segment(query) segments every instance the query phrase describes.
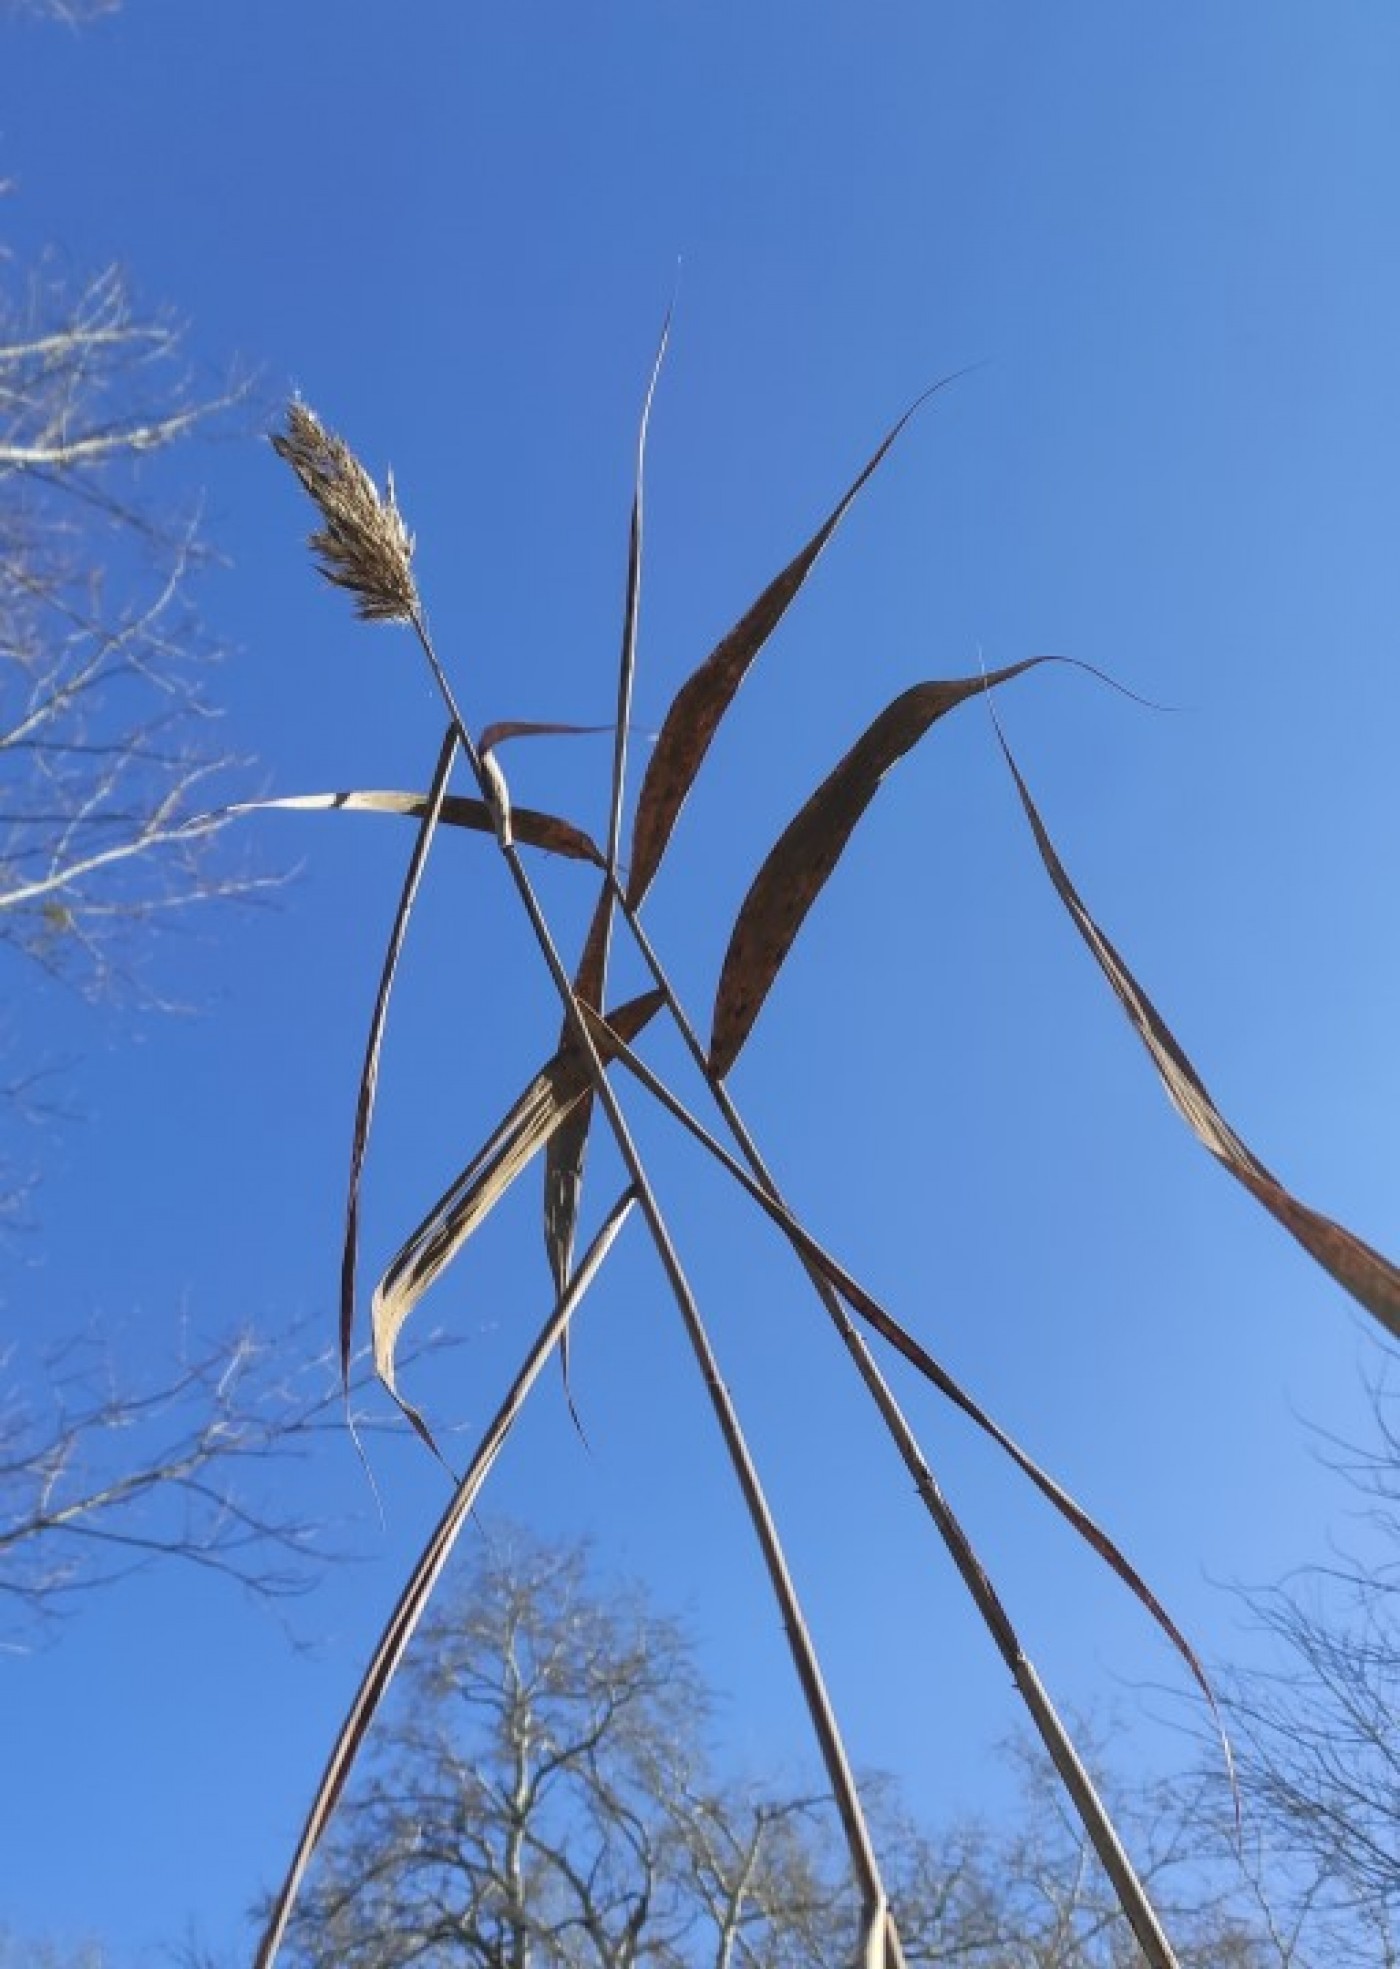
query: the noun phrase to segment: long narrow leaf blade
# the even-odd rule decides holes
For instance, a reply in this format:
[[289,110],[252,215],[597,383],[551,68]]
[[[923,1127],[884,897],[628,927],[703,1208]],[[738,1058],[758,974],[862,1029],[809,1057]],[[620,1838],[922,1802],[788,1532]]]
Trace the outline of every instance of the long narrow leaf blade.
[[1303,1203],[1263,1165],[1222,1116],[1193,1065],[1117,950],[1089,913],[1060,860],[1000,727],[997,735],[1047,873],[1064,906],[1114,992],[1153,1062],[1167,1095],[1204,1146],[1392,1336],[1400,1338],[1400,1269],[1349,1230]]
[[763,863],[740,908],[721,971],[712,1025],[709,1060],[716,1075],[726,1076],[740,1052],[811,907],[834,870],[854,830],[888,771],[945,715],[986,689],[1009,681],[1054,658],[1036,656],[995,672],[956,680],[923,682],[910,688],[886,706],[793,818]]
[[[586,1091],[550,1138],[547,1150],[544,1186],[544,1230],[546,1251],[557,1290],[562,1292],[568,1278],[581,1199],[586,1152],[593,1107],[592,1089]],[[600,891],[573,983],[574,996],[596,1011],[602,998],[606,967],[611,891],[606,886]],[[561,1052],[570,1046],[567,1020],[560,1041]]]
[[[610,786],[607,843],[607,869],[610,877],[616,874],[620,848],[630,724],[639,627],[643,554],[647,453],[651,415],[670,340],[674,301],[666,312],[648,380],[637,432],[622,632],[618,662],[614,752]],[[611,896],[609,892],[604,916],[603,967],[606,971],[607,926],[611,920]]]
[[[241,803],[226,810],[229,814],[273,810],[304,811],[363,811],[415,818],[423,815],[429,798],[425,793],[393,790],[356,789],[285,796]],[[561,817],[529,808],[512,808],[512,824],[515,838],[527,845],[602,868],[603,855],[585,832]],[[495,835],[495,823],[487,806],[479,799],[451,794],[444,799],[439,818],[440,824]]]
[[556,1055],[527,1086],[487,1145],[478,1151],[407,1239],[391,1261],[374,1295],[372,1317],[376,1367],[388,1387],[394,1388],[394,1363],[399,1333],[411,1310],[508,1190],[566,1111],[583,1093],[582,1075],[569,1073],[562,1055]]
[[255,1969],[273,1969],[305,1874],[375,1716],[428,1605],[455,1544],[533,1386],[606,1257],[636,1199],[630,1188],[614,1204],[583,1262],[530,1349],[511,1388],[481,1440],[447,1508],[426,1545],[390,1617],[332,1750],[259,1946]]
[[440,750],[388,942],[367,1039],[358,1092],[350,1162],[342,1259],[339,1334],[342,1385],[348,1397],[355,1310],[360,1187],[378,1080],[379,1065],[390,996],[410,917],[445,798],[447,784],[458,747],[456,728],[449,727]]
[[894,425],[815,534],[765,590],[680,689],[669,710],[645,775],[634,822],[627,892],[629,905],[639,906],[656,873],[678,817],[719,726],[750,667],[781,620],[848,511],[912,417],[928,399],[956,379],[948,376],[925,391]]
[[613,729],[607,725],[527,720],[505,720],[494,722],[482,728],[477,738],[478,753],[484,756],[503,743],[527,737],[596,735]]
[[[651,413],[669,344],[673,307],[666,311],[645,394],[637,433],[622,632],[618,665],[614,748],[611,773],[605,876],[574,983],[574,992],[596,1010],[601,1010],[606,984],[613,911],[612,879],[616,873],[620,847],[641,598],[647,451]],[[549,1140],[544,1181],[543,1223],[546,1252],[557,1290],[562,1292],[568,1279],[581,1200],[593,1101],[588,1093]],[[567,1335],[560,1350],[567,1385],[569,1361]],[[567,1019],[559,1043],[567,1043]]]
[[546,1252],[556,1290],[562,1290],[570,1273],[582,1192],[585,1162],[593,1108],[592,1092],[588,1089],[551,1136],[547,1147],[544,1184],[543,1217]]
[[[397,1346],[404,1324],[413,1308],[588,1089],[588,1064],[577,1049],[567,1045],[554,1055],[396,1254],[374,1294],[371,1316],[376,1369],[390,1393],[396,1393],[395,1370]],[[650,991],[614,1010],[599,1045],[606,1059],[614,1036],[633,1039],[654,1015],[663,1000],[660,991]]]

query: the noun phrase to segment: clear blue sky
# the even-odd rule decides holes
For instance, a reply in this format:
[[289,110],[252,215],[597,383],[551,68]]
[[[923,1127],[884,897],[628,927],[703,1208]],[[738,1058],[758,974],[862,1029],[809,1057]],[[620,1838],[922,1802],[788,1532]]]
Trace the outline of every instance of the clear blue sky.
[[[679,255],[680,315],[655,414],[638,722],[655,727],[675,686],[809,531],[896,413],[938,374],[981,363],[911,428],[754,673],[688,812],[648,918],[695,1003],[705,1008],[733,909],[770,839],[862,724],[903,685],[1053,649],[1099,664],[1180,713],[1154,716],[1066,674],[1044,673],[1005,697],[1007,728],[1073,873],[1249,1141],[1305,1198],[1397,1250],[1397,851],[1400,16],[1378,5],[868,4],[376,4],[135,2],[84,34],[6,21],[0,35],[0,173],[18,181],[2,215],[19,260],[50,244],[78,271],[121,259],[144,295],[185,315],[199,366],[257,365],[270,403],[296,387],[379,469],[392,461],[439,640],[473,718],[610,716],[636,409]],[[953,719],[888,783],[767,1009],[733,1085],[783,1178],[821,1233],[1113,1529],[1208,1656],[1248,1649],[1219,1579],[1265,1580],[1322,1551],[1348,1500],[1318,1470],[1299,1416],[1360,1432],[1363,1318],[1188,1138],[1045,883],[982,715]],[[159,956],[159,983],[198,1016],[132,1020],[34,996],[26,1013],[85,1117],[54,1146],[39,1250],[24,1252],[5,1309],[26,1342],[104,1315],[136,1368],[163,1355],[183,1307],[202,1325],[333,1323],[345,1148],[363,1031],[408,834],[384,821],[259,821],[261,853],[302,868],[276,908],[212,921]],[[220,1583],[164,1575],[95,1602],[49,1652],[5,1661],[0,1693],[8,1800],[0,1914],[20,1929],[100,1934],[134,1964],[187,1924],[227,1948],[282,1863],[325,1749],[442,1486],[432,1469],[385,1458],[390,1530],[292,1619],[306,1651]],[[724,1363],[769,1475],[856,1760],[897,1770],[930,1813],[996,1802],[988,1747],[1016,1721],[1010,1688],[789,1260],[662,1130],[647,1127]],[[638,1235],[583,1314],[575,1353],[585,1452],[551,1385],[499,1475],[495,1503],[547,1531],[583,1530],[695,1621],[742,1755],[797,1769],[810,1759],[778,1632],[675,1315]],[[425,781],[440,725],[406,634],[362,629],[308,571],[303,505],[268,451],[250,438],[189,457],[228,561],[205,600],[238,654],[221,679],[233,739],[272,790]],[[384,1256],[541,1060],[557,1018],[486,844],[450,841],[414,929],[369,1180],[367,1250]],[[1129,1762],[1161,1751],[1130,1685],[1181,1679],[1147,1621],[933,1395],[910,1388],[910,1408],[1057,1696],[1127,1708]],[[480,1423],[547,1293],[531,1181],[434,1296],[428,1315],[466,1339],[439,1385],[413,1388],[443,1426]],[[514,789],[601,827],[606,741],[517,752]],[[306,1483],[339,1511],[367,1509],[349,1446],[331,1441]],[[586,885],[554,869],[545,893],[576,936]]]

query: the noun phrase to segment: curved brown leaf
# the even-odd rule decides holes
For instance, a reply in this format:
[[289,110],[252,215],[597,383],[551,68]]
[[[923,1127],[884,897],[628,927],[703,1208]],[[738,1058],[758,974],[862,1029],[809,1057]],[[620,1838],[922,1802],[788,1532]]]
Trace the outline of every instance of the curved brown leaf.
[[612,730],[611,725],[601,724],[586,725],[551,721],[504,720],[489,724],[480,731],[477,740],[478,753],[484,757],[500,744],[525,737],[595,735]]
[[875,719],[793,819],[763,863],[741,906],[725,957],[717,991],[710,1046],[710,1065],[721,1078],[730,1070],[809,911],[836,866],[855,827],[889,769],[917,743],[935,722],[974,696],[1056,658],[1036,656],[995,672],[961,679],[918,683],[893,700]]
[[1400,1339],[1400,1269],[1349,1230],[1303,1203],[1264,1166],[1222,1116],[1193,1065],[1119,953],[1089,913],[1060,860],[999,725],[996,732],[1047,873],[1077,929],[1112,988],[1149,1055],[1168,1096],[1202,1144],[1391,1335]]
[[[329,811],[334,810],[375,812],[408,817],[421,817],[427,809],[428,796],[420,792],[356,789],[285,796],[241,803],[226,810],[231,814],[269,810]],[[511,818],[515,838],[527,845],[602,867],[603,855],[585,832],[560,816],[527,808],[513,808]],[[442,801],[439,823],[494,835],[497,827],[484,801],[466,796],[449,795]]]
[[[577,1045],[566,1045],[547,1062],[482,1146],[405,1242],[387,1268],[373,1297],[371,1319],[376,1369],[388,1390],[396,1395],[395,1364],[397,1345],[404,1323],[416,1304],[588,1089],[590,1068]],[[606,1026],[625,1040],[633,1039],[653,1017],[664,997],[655,989],[625,1003],[611,1014]],[[609,1043],[602,1039],[599,1050],[607,1057]]]
[[889,432],[816,533],[765,590],[680,689],[667,714],[646,771],[633,826],[627,895],[629,906],[638,908],[654,877],[681,810],[720,723],[756,656],[782,619],[833,534],[908,422],[927,400],[957,378],[943,377],[915,401]]

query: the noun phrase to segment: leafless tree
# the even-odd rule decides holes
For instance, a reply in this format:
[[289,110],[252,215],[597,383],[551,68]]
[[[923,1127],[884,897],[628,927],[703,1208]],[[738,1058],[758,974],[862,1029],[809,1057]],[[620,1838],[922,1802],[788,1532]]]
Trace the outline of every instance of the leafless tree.
[[[227,858],[204,811],[216,803],[229,758],[206,687],[218,649],[194,609],[193,580],[208,556],[194,511],[182,506],[169,452],[196,431],[217,427],[244,393],[192,379],[175,321],[139,306],[119,269],[77,280],[52,258],[30,267],[0,253],[0,962],[15,985],[49,976],[93,993],[132,976],[151,930],[174,911],[262,886]],[[121,1379],[104,1349],[86,1336],[38,1359],[15,1350],[4,1360],[0,1415],[0,1643],[20,1646],[86,1591],[162,1554],[230,1573],[266,1594],[293,1590],[310,1578],[311,1526],[256,1499],[270,1487],[252,1465],[296,1453],[332,1415],[323,1363],[288,1382],[267,1350],[243,1335],[222,1346],[194,1347],[152,1386]],[[16,1126],[33,1109],[53,1105],[46,1070],[7,1025],[0,1035],[0,1226],[25,1219],[33,1146]],[[98,0],[9,0],[8,10],[76,23],[107,10]]]
[[1373,1438],[1361,1447],[1326,1439],[1325,1457],[1357,1492],[1356,1534],[1326,1565],[1309,1567],[1277,1588],[1246,1595],[1255,1621],[1272,1647],[1272,1665],[1232,1679],[1228,1709],[1244,1795],[1279,1921],[1301,1936],[1308,1962],[1390,1969],[1400,1963],[1400,1395],[1383,1370],[1370,1384]]
[[830,1895],[829,1881],[807,1871],[802,1802],[716,1795],[702,1749],[707,1697],[680,1632],[625,1594],[602,1596],[591,1584],[582,1552],[541,1548],[513,1533],[487,1539],[466,1590],[426,1628],[367,1779],[345,1800],[337,1834],[294,1930],[293,1959],[309,1964],[387,1965],[423,1961],[528,1969],[533,1965],[805,1961],[798,1949],[776,1952],[774,1898]]
[[159,455],[230,406],[238,391],[198,391],[185,372],[177,326],[136,308],[124,277],[113,268],[75,288],[47,266],[25,279],[12,265],[0,265],[0,943],[88,989],[119,977],[131,945],[124,933],[202,898],[241,890],[249,880],[209,861],[216,827],[203,820],[230,760],[218,741],[205,681],[218,652],[191,605],[191,581],[206,555],[194,515],[172,516]]
[[[970,1969],[1137,1969],[1142,1958],[1089,1844],[1043,1759],[1030,1745],[1019,1742],[1007,1749],[1018,1778],[1016,1802],[996,1826],[963,1823],[934,1839],[905,1821],[897,1875],[903,1884],[901,1923],[911,1964],[961,1964]],[[1109,1764],[1111,1744],[1095,1749],[1096,1778],[1132,1848],[1171,1931],[1181,1969],[1285,1969],[1288,1962],[1258,1911],[1221,1828],[1204,1810],[1211,1788],[1203,1780],[1126,1781]],[[1089,1745],[1094,1733],[1085,1726],[1076,1739]]]
[[[91,992],[125,979],[150,930],[173,910],[261,885],[215,852],[218,824],[201,819],[230,763],[205,686],[218,650],[194,611],[191,582],[207,556],[193,512],[180,513],[165,453],[233,408],[241,392],[192,382],[174,322],[139,308],[119,270],[75,282],[50,261],[30,270],[0,256],[0,962],[15,984],[56,978]],[[154,1386],[121,1380],[103,1349],[83,1337],[40,1359],[11,1350],[0,1396],[0,1641],[20,1646],[83,1593],[160,1554],[228,1572],[266,1594],[290,1591],[310,1577],[311,1527],[281,1507],[259,1507],[253,1462],[295,1453],[331,1413],[323,1369],[286,1382],[269,1354],[245,1335],[223,1346],[192,1349]],[[30,1109],[51,1105],[44,1064],[25,1053],[8,1023],[0,1036],[0,1225],[25,1219],[33,1138],[16,1139]],[[33,10],[75,19],[94,8],[45,5]]]
[[[290,1957],[304,1969],[387,1969],[406,1963],[515,1969],[852,1969],[860,1908],[828,1800],[722,1779],[707,1743],[712,1705],[683,1632],[632,1597],[591,1578],[584,1553],[488,1532],[468,1578],[429,1618],[359,1779],[346,1795],[290,1935]],[[1049,1781],[1034,1777],[1008,1830],[961,1824],[932,1835],[916,1827],[891,1785],[874,1786],[874,1811],[908,1964],[976,1969],[1128,1969],[1141,1958],[1081,1833]],[[1276,1969],[1283,1959],[1249,1909],[1201,1868],[1195,1791],[1171,1790],[1124,1809],[1155,1886],[1176,1915],[1184,1969]]]
[[89,1334],[20,1372],[12,1355],[4,1364],[6,1393],[0,1401],[0,1647],[26,1647],[94,1590],[162,1558],[218,1572],[269,1598],[300,1592],[312,1583],[328,1553],[323,1530],[286,1506],[295,1489],[280,1472],[287,1460],[306,1457],[319,1434],[345,1428],[338,1377],[328,1352],[310,1360],[306,1347],[273,1348],[245,1331],[222,1343],[190,1343],[167,1371],[142,1386],[119,1368],[101,1337]]

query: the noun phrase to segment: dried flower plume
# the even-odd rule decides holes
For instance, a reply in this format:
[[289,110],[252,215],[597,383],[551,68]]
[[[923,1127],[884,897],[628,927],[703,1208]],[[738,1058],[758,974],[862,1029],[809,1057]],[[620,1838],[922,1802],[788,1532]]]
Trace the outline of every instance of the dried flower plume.
[[292,468],[324,519],[325,528],[311,534],[309,543],[327,580],[354,593],[357,612],[363,620],[408,621],[418,608],[418,596],[410,565],[415,544],[396,505],[391,475],[383,495],[345,442],[324,427],[308,407],[296,400],[288,406],[286,431],[272,435],[273,448]]

